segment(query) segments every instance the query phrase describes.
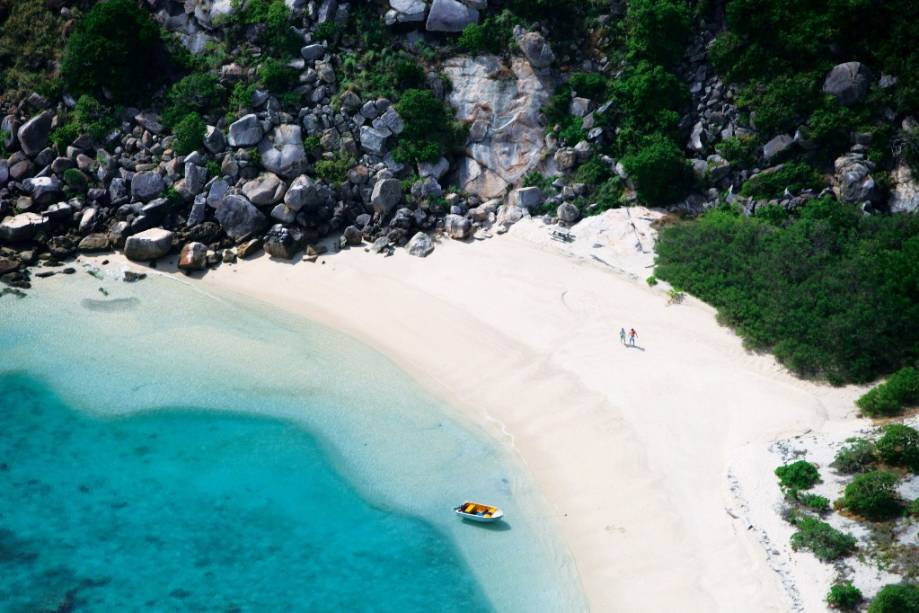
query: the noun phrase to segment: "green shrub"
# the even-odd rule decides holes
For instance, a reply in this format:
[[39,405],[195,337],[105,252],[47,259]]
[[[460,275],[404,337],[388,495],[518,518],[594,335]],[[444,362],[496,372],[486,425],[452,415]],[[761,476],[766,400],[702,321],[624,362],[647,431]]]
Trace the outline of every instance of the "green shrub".
[[358,163],[353,158],[341,156],[331,159],[324,159],[316,162],[315,167],[316,175],[325,182],[331,185],[338,185],[347,181],[347,174],[350,169]]
[[822,184],[822,179],[818,173],[805,163],[793,162],[782,165],[773,171],[757,174],[744,183],[740,191],[743,196],[759,199],[777,198],[783,195],[786,189],[793,194],[806,189],[819,189]]
[[585,183],[586,185],[596,187],[608,180],[612,176],[612,172],[609,166],[600,157],[595,155],[579,167],[575,173],[575,177],[578,182]]
[[911,584],[892,584],[886,586],[879,591],[872,601],[868,609],[868,613],[919,613],[919,586]]
[[617,146],[620,153],[632,153],[642,146],[642,142],[648,135],[662,134],[674,139],[682,140],[679,125],[682,109],[688,104],[689,95],[685,85],[680,79],[661,66],[642,61],[625,72],[622,77],[613,82],[612,89],[614,104],[611,111],[619,126],[619,134],[617,138]]
[[639,151],[623,158],[622,162],[630,178],[635,182],[638,195],[641,200],[650,205],[663,205],[672,203],[685,195],[691,185],[691,171],[678,145],[663,135],[655,135],[645,139]]
[[79,170],[75,168],[69,168],[63,172],[62,177],[64,182],[68,188],[78,193],[82,193],[86,191],[88,187],[88,182],[86,176]]
[[908,514],[914,517],[919,516],[919,498],[916,498],[908,505],[907,510]]
[[810,516],[803,516],[796,519],[795,524],[798,529],[791,537],[791,547],[797,551],[803,549],[809,550],[820,560],[826,562],[833,561],[848,555],[855,549],[856,539],[850,535],[837,530],[825,522]]
[[337,37],[339,29],[338,25],[333,21],[329,20],[317,25],[313,31],[313,39],[320,41],[334,41]]
[[593,206],[586,211],[582,211],[582,215],[593,215],[598,214],[610,209],[621,207],[621,198],[623,190],[621,179],[617,176],[613,176],[608,179],[597,188],[592,194]]
[[658,283],[657,278],[653,275],[650,276],[646,278],[646,283],[651,287],[656,286]]
[[550,195],[555,193],[556,189],[553,184],[554,182],[553,178],[545,175],[537,171],[531,171],[524,176],[522,183],[523,187],[538,187],[545,195]]
[[238,116],[242,114],[251,107],[253,96],[255,92],[255,85],[247,85],[241,82],[237,82],[234,86],[229,98],[227,105],[228,109],[227,114],[227,119],[228,123],[232,123]]
[[259,80],[263,87],[275,94],[282,94],[298,85],[299,79],[299,72],[285,62],[277,59],[270,58],[259,66],[258,71]]
[[692,221],[663,227],[657,241],[657,277],[682,287],[718,309],[721,320],[735,327],[749,348],[772,351],[783,364],[800,375],[826,377],[833,383],[870,381],[916,360],[919,343],[919,297],[914,290],[919,282],[919,218],[912,216],[865,216],[857,207],[828,198],[811,200],[784,223],[778,225],[757,217],[747,217],[729,209],[713,210]]
[[815,465],[804,460],[799,460],[792,463],[778,467],[774,471],[782,487],[793,490],[809,489],[821,481],[818,469]]
[[226,93],[216,77],[207,73],[193,73],[171,85],[166,94],[166,104],[162,117],[164,124],[173,128],[179,121],[190,113],[194,112],[205,115],[225,105]]
[[382,51],[367,51],[358,56],[351,54],[345,54],[340,71],[341,75],[340,92],[350,89],[359,93],[365,100],[382,97],[397,101],[406,90],[426,88],[425,72],[416,59],[404,53],[386,49]]
[[807,72],[788,75],[781,75],[769,79],[753,81],[742,89],[738,98],[738,105],[741,109],[754,114],[754,122],[757,129],[765,134],[771,135],[783,132],[793,132],[815,107],[820,99],[819,88],[822,83],[820,74],[816,72]]
[[884,471],[873,471],[858,475],[845,488],[844,495],[840,501],[841,505],[850,511],[873,521],[882,521],[898,516],[901,511],[901,503],[895,488],[898,480],[897,475]]
[[681,58],[690,35],[691,15],[689,5],[683,0],[630,0],[626,16],[627,46],[633,57],[649,60],[657,64],[674,64]]
[[402,162],[428,162],[435,161],[441,156],[462,145],[465,138],[465,129],[452,120],[452,114],[444,103],[436,98],[430,90],[412,89],[405,92],[396,105],[396,109],[405,124],[394,152],[395,159]]
[[481,23],[472,23],[466,26],[457,40],[457,44],[460,48],[473,55],[478,55],[488,53],[500,55],[506,52],[513,41],[513,27],[521,22],[509,11],[505,10],[495,16],[489,17]]
[[759,157],[759,141],[755,136],[729,137],[716,145],[715,149],[722,157],[733,165],[742,168],[749,168],[755,165]]
[[832,465],[838,471],[844,474],[852,474],[865,471],[877,460],[876,450],[874,445],[871,441],[861,438],[847,440],[847,445],[843,446],[836,454]]
[[88,134],[97,142],[102,141],[118,124],[115,111],[99,102],[91,96],[83,95],[78,99],[73,111],[61,115],[59,126],[52,132],[51,141],[57,148],[59,152],[63,152],[80,134]]
[[856,404],[864,415],[873,417],[892,416],[900,414],[904,408],[919,403],[919,370],[912,367],[905,367],[896,372],[885,382],[873,388],[857,400]]
[[883,461],[889,465],[906,467],[915,472],[919,472],[919,431],[904,424],[891,424],[884,427],[883,434],[877,441],[876,445],[878,454]]
[[862,602],[863,598],[861,591],[849,582],[844,582],[832,586],[826,598],[827,604],[832,608],[840,610],[854,610]]
[[813,494],[802,494],[796,491],[795,496],[795,500],[804,506],[822,514],[828,512],[830,509],[830,502],[828,498]]
[[141,8],[132,0],[105,0],[92,7],[76,25],[65,46],[61,70],[61,75],[68,90],[77,94],[98,94],[105,90],[118,102],[133,102],[152,92],[161,82],[163,53],[159,29],[146,9]]
[[176,152],[181,155],[185,155],[202,147],[206,128],[206,124],[200,115],[195,112],[191,112],[177,122],[173,130],[175,137],[174,148]]
[[568,81],[569,88],[578,96],[590,99],[596,101],[604,101],[609,95],[609,83],[607,79],[604,75],[596,73],[576,72],[571,75]]

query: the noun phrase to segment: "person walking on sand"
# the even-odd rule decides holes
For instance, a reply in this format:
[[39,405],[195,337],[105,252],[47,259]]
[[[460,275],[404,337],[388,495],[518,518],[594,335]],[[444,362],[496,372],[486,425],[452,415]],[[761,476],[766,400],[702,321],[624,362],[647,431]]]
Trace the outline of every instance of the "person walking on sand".
[[633,328],[631,328],[628,336],[629,338],[629,345],[633,347],[637,346],[636,345],[637,331]]
[[620,341],[622,345],[626,345],[626,332],[624,328],[621,328],[619,332]]

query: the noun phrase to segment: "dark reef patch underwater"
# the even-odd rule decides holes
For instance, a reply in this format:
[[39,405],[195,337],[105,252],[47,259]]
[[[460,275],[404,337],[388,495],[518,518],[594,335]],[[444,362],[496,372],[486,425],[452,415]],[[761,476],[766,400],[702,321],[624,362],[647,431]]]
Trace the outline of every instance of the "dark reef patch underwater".
[[423,521],[372,507],[333,469],[308,431],[284,420],[181,408],[156,410],[119,418],[96,418],[71,409],[40,381],[22,373],[0,374],[0,604],[3,611],[69,610],[93,611],[186,610],[211,611],[311,610],[315,611],[399,610],[404,611],[484,611],[492,608],[447,536]]

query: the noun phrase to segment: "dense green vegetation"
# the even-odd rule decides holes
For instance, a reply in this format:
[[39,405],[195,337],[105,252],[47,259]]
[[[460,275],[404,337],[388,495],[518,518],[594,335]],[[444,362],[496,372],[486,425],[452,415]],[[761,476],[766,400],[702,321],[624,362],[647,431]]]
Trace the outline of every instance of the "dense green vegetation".
[[855,207],[826,198],[809,201],[796,216],[772,215],[768,210],[748,218],[731,209],[713,210],[691,223],[676,224],[663,229],[658,240],[657,276],[696,295],[718,308],[721,319],[736,328],[751,348],[772,350],[780,361],[800,375],[823,376],[835,383],[868,381],[916,360],[919,350],[919,276],[919,218],[912,216],[865,216]]
[[462,145],[465,140],[465,127],[454,122],[443,102],[437,99],[429,89],[413,89],[405,92],[396,105],[396,109],[406,126],[394,151],[395,158],[402,162],[434,162],[441,156]]
[[479,23],[468,24],[456,41],[457,46],[462,50],[473,55],[478,55],[487,53],[496,54],[503,54],[510,48],[513,42],[513,27],[520,23],[520,19],[508,10],[504,10],[496,15],[486,17]]
[[919,474],[919,431],[909,426],[902,424],[891,424],[884,427],[882,436],[876,442],[877,451],[881,460],[892,466],[901,466]]
[[832,586],[826,598],[827,604],[832,608],[846,611],[856,609],[863,599],[861,591],[849,582],[844,582]]
[[96,99],[89,95],[83,95],[78,100],[72,112],[63,114],[59,126],[52,132],[51,139],[60,153],[81,134],[88,134],[97,142],[102,142],[107,133],[118,127],[117,112],[111,108],[102,104]]
[[778,167],[775,171],[763,173],[756,175],[744,183],[741,189],[741,195],[761,199],[776,198],[782,196],[786,188],[792,193],[796,193],[806,189],[819,189],[823,183],[819,174],[806,164],[802,163],[789,163]]
[[872,601],[868,609],[868,613],[919,613],[919,586],[911,584],[895,584],[893,585],[888,585],[881,589]]
[[799,529],[791,536],[791,545],[794,550],[806,549],[810,551],[819,559],[823,561],[833,561],[848,555],[855,549],[856,539],[850,535],[837,530],[828,524],[814,517],[803,515],[795,519],[795,526]]
[[119,102],[134,102],[155,89],[163,75],[162,67],[167,59],[161,40],[160,31],[148,12],[131,0],[105,0],[92,7],[76,25],[65,46],[61,70],[61,75],[68,90],[76,94],[107,95]]
[[793,489],[809,489],[820,482],[820,476],[816,466],[804,460],[799,460],[790,464],[784,465],[776,468],[775,473],[783,487]]
[[838,503],[843,507],[851,512],[873,521],[883,521],[898,516],[902,510],[902,505],[896,490],[898,479],[896,474],[885,471],[871,471],[857,476],[846,486],[844,494]]
[[60,43],[60,27],[51,9],[43,0],[19,0],[11,4],[8,17],[0,25],[0,64],[3,68],[0,72],[0,93],[8,91],[15,94],[21,94],[30,90],[37,90],[48,95],[53,86],[52,71]]
[[169,87],[166,96],[166,103],[162,118],[165,125],[173,127],[182,119],[186,117],[191,113],[206,114],[213,110],[222,108],[226,103],[227,94],[215,76],[207,73],[193,73],[184,77]]
[[913,367],[904,367],[895,373],[885,382],[873,388],[857,400],[856,404],[865,415],[876,417],[897,415],[905,408],[919,403],[919,370]]

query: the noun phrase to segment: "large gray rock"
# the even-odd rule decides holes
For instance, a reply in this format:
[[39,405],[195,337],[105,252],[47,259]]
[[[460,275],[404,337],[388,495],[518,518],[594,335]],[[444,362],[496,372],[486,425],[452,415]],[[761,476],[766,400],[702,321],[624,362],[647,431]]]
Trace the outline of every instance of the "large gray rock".
[[158,259],[168,254],[172,246],[173,232],[161,228],[151,228],[127,238],[124,249],[124,256],[133,261],[146,261]]
[[154,172],[141,172],[135,174],[131,180],[131,194],[134,199],[146,202],[155,198],[161,194],[165,187],[165,183],[162,177],[158,174]]
[[453,85],[448,101],[456,110],[456,116],[460,121],[484,126],[478,139],[466,144],[467,158],[458,165],[455,179],[461,190],[477,194],[485,199],[502,196],[509,185],[518,183],[523,176],[537,167],[542,161],[545,150],[545,126],[541,123],[542,109],[551,92],[551,84],[537,76],[529,62],[521,58],[512,59],[510,72],[496,56],[482,56],[474,58],[460,56],[446,60],[444,70]]
[[210,184],[206,198],[206,202],[207,206],[214,209],[218,208],[229,191],[229,185],[224,179],[218,179]]
[[919,182],[913,176],[909,167],[905,162],[901,162],[894,170],[891,174],[891,179],[893,186],[890,192],[890,197],[888,203],[889,210],[893,213],[919,213]]
[[425,29],[434,32],[461,32],[467,25],[478,22],[479,15],[478,11],[456,0],[434,0],[429,11]]
[[570,224],[576,223],[580,217],[580,213],[578,209],[575,205],[566,202],[558,206],[556,213],[559,220],[565,223]]
[[322,198],[314,180],[304,174],[294,179],[284,196],[284,204],[290,209],[297,212],[304,208],[311,208],[317,206],[322,203]]
[[285,178],[291,178],[305,171],[307,162],[306,155],[303,144],[303,139],[300,126],[295,124],[283,124],[276,127],[271,136],[263,139],[258,146],[262,164],[264,168]]
[[784,153],[794,145],[794,138],[787,134],[780,134],[772,139],[763,146],[763,155],[766,160],[770,160]]
[[472,224],[470,220],[460,215],[452,214],[448,214],[444,220],[444,232],[451,238],[458,240],[463,240],[469,238],[472,234]]
[[293,258],[303,247],[303,234],[299,229],[293,228],[288,228],[281,224],[274,224],[266,234],[263,248],[271,257],[289,260]]
[[286,186],[274,173],[266,172],[253,179],[245,183],[242,188],[243,195],[253,204],[257,206],[265,206],[274,204],[281,201],[286,191]]
[[861,154],[850,154],[836,159],[834,164],[835,170],[833,185],[833,190],[840,201],[852,203],[876,202],[879,193],[878,187],[869,173],[874,164],[865,160]]
[[402,186],[399,180],[390,178],[381,180],[376,183],[372,191],[371,200],[376,215],[381,216],[387,216],[397,204],[401,201],[402,195]]
[[0,123],[0,143],[6,151],[11,152],[15,150],[17,145],[17,135],[19,124],[15,115],[5,115]]
[[4,218],[0,224],[0,240],[11,243],[27,241],[32,239],[36,234],[47,226],[48,217],[31,212],[28,212]]
[[243,196],[235,195],[229,195],[224,198],[215,213],[215,218],[229,237],[238,241],[264,229],[268,219]]
[[520,29],[515,34],[515,38],[518,45],[532,67],[539,69],[550,66],[555,60],[554,54],[549,44],[541,34],[537,32],[527,32]]
[[840,103],[847,106],[860,101],[867,94],[870,83],[870,75],[868,69],[862,63],[853,61],[837,65],[826,76],[823,87],[825,93],[835,96]]
[[218,128],[214,126],[207,126],[203,143],[206,149],[213,154],[220,153],[226,149],[227,142],[224,133]]
[[52,122],[54,116],[51,111],[46,111],[28,120],[18,129],[17,136],[22,152],[31,157],[37,154],[44,149],[48,142],[51,130]]
[[62,186],[60,181],[54,176],[42,176],[28,179],[22,183],[30,194],[35,204],[42,206],[50,204],[58,200],[62,195]]
[[248,147],[257,145],[262,140],[263,134],[263,130],[262,125],[258,118],[255,114],[249,114],[242,117],[230,125],[228,143],[233,147]]
[[540,206],[545,201],[545,196],[541,190],[537,187],[526,187],[519,188],[512,193],[511,200],[511,204],[530,211]]
[[312,43],[301,48],[301,55],[305,61],[314,61],[322,58],[325,54],[327,49],[325,45],[320,43]]
[[409,254],[418,257],[425,257],[431,253],[434,249],[434,245],[430,236],[423,232],[418,232],[411,238],[406,246]]
[[387,139],[391,133],[387,130],[379,130],[367,125],[361,127],[360,134],[360,142],[363,149],[369,153],[376,155],[382,155],[385,149],[385,144]]
[[199,242],[189,242],[184,245],[180,251],[177,267],[187,271],[199,271],[205,269],[207,265],[207,246]]
[[402,23],[414,23],[424,21],[427,9],[427,4],[422,0],[389,0],[389,4],[394,14],[395,21]]

